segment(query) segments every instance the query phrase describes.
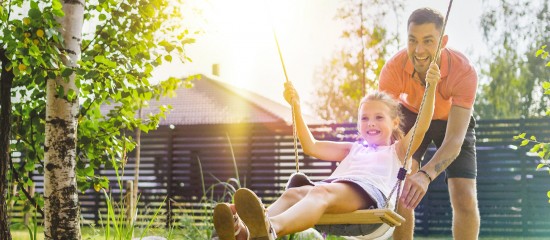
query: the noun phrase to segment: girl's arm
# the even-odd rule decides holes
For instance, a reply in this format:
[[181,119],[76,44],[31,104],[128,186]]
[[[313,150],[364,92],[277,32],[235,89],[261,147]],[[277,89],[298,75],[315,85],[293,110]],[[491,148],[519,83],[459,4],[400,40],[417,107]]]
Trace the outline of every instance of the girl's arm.
[[296,131],[301,144],[301,146],[305,154],[322,160],[337,161],[342,161],[348,154],[353,144],[349,142],[320,141],[315,139],[305,122],[302,115],[298,93],[296,91],[291,82],[285,82],[285,90],[284,94],[285,100],[293,106],[294,116],[295,116],[294,123],[296,126]]
[[[416,125],[416,130],[410,151],[409,157],[412,157],[413,153],[417,150],[423,139],[430,125],[434,111],[435,97],[436,86],[440,79],[440,71],[437,65],[432,62],[426,76],[426,80],[427,86],[426,91],[426,97],[422,112],[419,112],[418,117],[418,121]],[[402,140],[400,140],[396,146],[396,151],[398,155],[399,159],[403,161],[410,141],[412,137],[414,126],[413,126],[410,131],[406,134]]]

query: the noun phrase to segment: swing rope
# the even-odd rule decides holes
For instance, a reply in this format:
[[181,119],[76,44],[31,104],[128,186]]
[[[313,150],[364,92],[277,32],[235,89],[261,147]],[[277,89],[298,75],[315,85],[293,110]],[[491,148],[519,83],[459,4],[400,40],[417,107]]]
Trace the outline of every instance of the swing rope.
[[[399,199],[401,191],[401,186],[403,182],[404,184],[406,173],[410,170],[410,165],[409,163],[413,160],[410,156],[410,152],[415,135],[416,131],[417,124],[419,119],[419,115],[418,115],[415,121],[414,127],[413,127],[411,136],[404,159],[403,167],[399,169],[398,177],[397,175],[398,180],[390,193],[390,194],[386,200],[385,207],[388,208],[389,206],[389,201],[391,197],[397,188],[396,198],[396,202],[398,198]],[[440,36],[438,43],[437,51],[432,63],[437,63],[437,60],[440,58],[442,41],[444,34],[453,0],[450,0]],[[425,90],[419,109],[419,113],[423,110],[427,93],[427,91]],[[426,83],[425,89],[429,88],[429,83]],[[397,211],[398,204],[395,205],[395,211]]]
[[[293,132],[293,136],[294,152],[295,157],[296,173],[299,173],[299,159],[298,155],[297,138],[297,132],[295,114],[294,109],[295,111],[294,106],[295,105],[291,104],[292,119]],[[285,76],[286,82],[290,82],[287,73],[283,58],[278,41],[275,30],[276,29],[272,28],[273,33],[277,48],[279,56]],[[291,103],[293,102],[293,99],[291,99]]]

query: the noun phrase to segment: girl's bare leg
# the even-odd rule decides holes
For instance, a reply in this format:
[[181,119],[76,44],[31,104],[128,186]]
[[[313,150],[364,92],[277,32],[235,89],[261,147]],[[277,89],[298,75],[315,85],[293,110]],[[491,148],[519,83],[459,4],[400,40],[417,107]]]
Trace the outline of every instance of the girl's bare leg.
[[304,198],[283,212],[273,217],[270,216],[270,220],[278,236],[283,236],[292,233],[302,231],[315,225],[324,213],[346,213],[361,209],[371,204],[358,192],[354,188],[351,184],[345,183],[332,183],[327,185],[316,186],[311,189]]
[[285,211],[291,207],[305,197],[310,190],[313,189],[313,186],[308,185],[294,188],[290,188],[284,191],[282,195],[273,203],[267,208],[269,216],[274,217]]

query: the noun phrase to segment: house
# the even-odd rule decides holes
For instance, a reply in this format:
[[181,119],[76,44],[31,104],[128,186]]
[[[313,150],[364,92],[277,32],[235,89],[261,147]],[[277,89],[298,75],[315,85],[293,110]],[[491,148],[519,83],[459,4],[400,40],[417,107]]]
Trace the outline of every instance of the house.
[[[272,189],[275,182],[282,186],[286,180],[280,178],[281,170],[286,177],[295,171],[295,147],[292,135],[292,113],[289,105],[284,105],[252,92],[232,86],[217,79],[202,75],[199,80],[193,80],[193,88],[180,87],[175,91],[176,97],[162,97],[157,101],[150,102],[149,107],[143,109],[143,115],[157,111],[160,105],[172,105],[172,110],[160,123],[158,129],[141,135],[141,142],[139,188],[143,191],[165,194],[176,201],[187,202],[194,202],[203,195],[203,190],[214,187],[214,192],[222,196],[229,181],[236,187],[245,185],[256,189]],[[313,116],[303,115],[308,124],[320,125],[328,123]],[[133,172],[134,153],[130,153],[126,172]],[[298,141],[296,147],[300,153],[298,157],[303,158]],[[323,175],[330,173],[330,162],[327,168]],[[218,185],[221,189],[215,189]],[[275,192],[270,193],[275,196]]]

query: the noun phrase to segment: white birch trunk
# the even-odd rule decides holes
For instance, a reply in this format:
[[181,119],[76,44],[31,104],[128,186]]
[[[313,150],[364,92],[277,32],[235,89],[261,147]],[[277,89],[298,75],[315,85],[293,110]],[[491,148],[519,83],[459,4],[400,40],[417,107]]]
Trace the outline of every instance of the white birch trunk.
[[[78,199],[78,193],[76,181],[76,170],[77,117],[79,109],[79,102],[77,97],[71,101],[67,100],[67,94],[71,89],[75,94],[79,93],[72,74],[67,81],[60,77],[56,79],[49,79],[47,83],[46,116],[44,156],[45,165],[44,178],[44,195],[45,199],[44,208],[45,213],[44,228],[45,239],[81,239],[80,226],[80,205]],[[69,67],[75,67],[81,55],[81,42],[84,8],[85,0],[63,0],[62,4],[65,15],[57,20],[61,26],[60,32],[62,33],[65,44],[63,51],[66,55],[63,59],[64,64]],[[61,86],[64,91],[64,96],[57,96],[57,90]]]

